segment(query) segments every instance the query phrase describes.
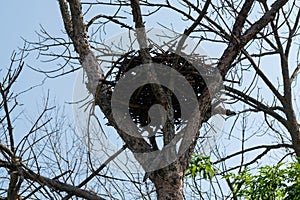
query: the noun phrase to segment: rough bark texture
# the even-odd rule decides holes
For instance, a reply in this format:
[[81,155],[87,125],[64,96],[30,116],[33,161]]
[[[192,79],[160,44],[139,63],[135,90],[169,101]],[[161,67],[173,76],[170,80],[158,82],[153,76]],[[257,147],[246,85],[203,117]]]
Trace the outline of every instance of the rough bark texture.
[[154,183],[156,190],[157,195],[157,199],[164,200],[174,200],[174,199],[178,200],[182,200],[183,198],[183,180],[184,176],[182,166],[181,168],[180,163],[176,162],[177,163],[173,165],[166,168],[155,171],[150,177],[151,181]]

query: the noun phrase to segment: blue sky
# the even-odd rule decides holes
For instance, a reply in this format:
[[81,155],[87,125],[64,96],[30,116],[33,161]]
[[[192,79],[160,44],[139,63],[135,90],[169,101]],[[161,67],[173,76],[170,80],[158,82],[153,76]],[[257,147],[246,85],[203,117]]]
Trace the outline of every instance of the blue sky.
[[[19,48],[23,48],[24,42],[21,38],[24,38],[29,41],[37,42],[38,38],[36,32],[40,31],[42,25],[50,34],[57,36],[62,36],[63,26],[57,1],[49,0],[32,0],[26,1],[13,0],[2,2],[2,6],[0,8],[0,22],[2,26],[0,41],[1,44],[0,49],[0,78],[2,78],[10,63],[10,58],[14,50],[20,53]],[[34,120],[40,113],[40,109],[43,107],[42,102],[48,91],[50,91],[50,98],[51,100],[55,99],[57,105],[66,102],[70,102],[72,99],[73,85],[74,74],[71,76],[66,76],[56,79],[47,79],[44,85],[21,95],[18,99],[18,102],[24,104],[18,111],[25,111],[24,112],[28,118]],[[40,58],[37,59],[38,51],[32,52],[24,59],[25,63],[23,71],[14,87],[14,91],[17,93],[35,85],[40,84],[44,77],[43,75],[32,70],[27,65],[39,68],[42,64],[44,69],[51,69],[55,63],[42,63]],[[30,127],[30,123],[24,122],[24,118],[20,117],[19,124],[15,124],[15,134],[20,136],[25,134]],[[19,112],[15,112],[15,117]],[[70,105],[67,109],[71,109]]]
[[58,5],[56,1],[50,0],[42,0],[44,1],[36,0],[24,1],[14,0],[3,2],[0,11],[0,21],[2,25],[1,36],[0,40],[1,42],[0,52],[1,54],[1,65],[9,62],[7,58],[9,58],[12,51],[18,47],[23,47],[23,41],[21,37],[31,40],[37,39],[35,32],[39,30],[41,24],[47,29],[53,32],[59,32],[63,28],[59,13]]

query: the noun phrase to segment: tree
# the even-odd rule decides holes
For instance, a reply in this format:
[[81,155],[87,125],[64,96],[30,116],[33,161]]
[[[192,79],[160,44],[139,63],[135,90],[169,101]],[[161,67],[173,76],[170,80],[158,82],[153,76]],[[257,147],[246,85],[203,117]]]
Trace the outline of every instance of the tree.
[[[44,31],[41,35],[42,39],[40,43],[30,43],[42,51],[52,47],[61,47],[65,49],[63,54],[49,54],[66,62],[63,67],[49,72],[43,71],[48,77],[55,72],[57,77],[75,70],[73,61],[79,62],[87,75],[87,88],[93,96],[95,105],[99,106],[109,123],[117,132],[124,142],[124,148],[128,148],[147,172],[144,179],[149,178],[154,185],[158,199],[183,199],[184,176],[189,166],[193,153],[198,150],[197,142],[201,141],[200,129],[211,116],[217,114],[237,115],[236,121],[242,121],[242,136],[237,135],[241,142],[242,150],[223,157],[220,150],[215,152],[215,162],[205,162],[205,166],[215,165],[219,168],[217,176],[222,176],[233,170],[241,172],[243,168],[255,163],[270,151],[274,149],[288,148],[293,150],[299,157],[300,153],[299,126],[293,102],[292,87],[298,71],[298,66],[291,75],[289,59],[293,42],[297,36],[298,24],[300,14],[296,1],[279,0],[271,2],[263,1],[192,1],[173,2],[167,1],[158,2],[146,1],[125,1],[81,2],[77,0],[59,0],[59,5],[65,29],[70,41],[53,37]],[[180,71],[179,65],[188,72],[184,75],[188,78],[192,78],[197,80],[195,84],[189,81],[197,95],[197,103],[192,101],[186,104],[201,105],[192,107],[187,121],[181,120],[180,105],[180,98],[169,90],[157,84],[151,84],[140,88],[141,93],[135,92],[136,99],[132,98],[128,102],[146,106],[138,109],[129,106],[130,113],[136,125],[148,125],[153,119],[147,113],[152,104],[159,104],[163,106],[166,113],[164,126],[162,128],[163,146],[158,149],[158,135],[146,135],[150,138],[136,136],[136,126],[126,125],[124,130],[119,118],[114,115],[114,93],[125,74],[132,69],[136,69],[141,65],[145,67],[150,66],[156,69],[154,63],[160,63]],[[102,56],[112,53],[105,48],[100,48],[103,42],[97,41],[96,34],[101,34],[107,26],[113,25],[135,32],[138,49],[123,52],[119,57],[119,61],[113,60],[111,66],[119,67],[105,73],[103,66],[95,54],[97,50],[102,52]],[[163,35],[169,43],[158,44],[147,39],[148,32],[145,28],[152,17],[159,16],[163,10],[182,19],[182,26],[176,40],[168,35]],[[265,119],[263,124],[268,126],[263,130],[272,136],[279,136],[281,140],[276,140],[277,144],[260,145],[252,147],[248,145],[246,136],[252,132],[248,130],[247,119],[253,119],[248,113],[255,115],[258,112],[263,112]],[[186,54],[185,50],[188,37],[192,37],[196,44],[206,42],[221,48],[222,52],[211,65],[205,64],[197,54]],[[167,149],[169,154],[177,150],[174,145],[168,149],[168,144],[172,144],[172,140],[177,138],[176,129],[179,122],[184,122],[187,128],[181,145],[188,146],[175,160],[168,161],[168,156],[158,161],[142,157],[151,153]],[[100,197],[73,186],[53,181],[44,177],[41,182],[49,187],[69,193],[68,198],[73,195],[91,199]],[[279,57],[282,77],[278,80],[283,82],[276,87],[268,72],[262,70],[261,61],[270,56]],[[95,15],[86,23],[85,13],[91,13],[91,9],[98,6],[110,8],[112,13]],[[156,71],[146,67],[153,83],[161,83],[159,78],[163,71]],[[222,169],[224,162],[234,157],[240,157],[241,161],[238,165],[231,167],[227,165]],[[19,177],[23,177],[37,182],[37,175],[32,171],[26,171],[30,175],[19,173]],[[262,153],[252,157],[247,163],[245,154],[259,149],[265,149]],[[197,68],[197,63],[204,67],[207,72],[198,74],[189,68],[193,67]],[[226,180],[234,198],[237,192],[234,188],[231,179],[225,176]],[[148,163],[157,163],[163,166],[158,168],[147,170]],[[225,102],[225,107],[231,104],[235,106],[237,111],[233,112],[221,106]],[[255,90],[263,82],[265,93]],[[194,157],[191,163],[195,166],[200,163]],[[116,111],[121,115],[124,111],[120,105]],[[17,167],[13,164],[7,167],[8,163],[3,161],[3,165],[8,168]],[[162,26],[175,34],[177,30],[168,27]],[[90,177],[94,178],[100,170],[95,170]],[[203,198],[203,193],[200,188],[196,194]],[[223,97],[230,97],[234,100],[222,101]],[[187,99],[187,93],[182,92],[182,99]],[[263,98],[264,93],[268,97],[273,95],[275,99]],[[286,130],[290,135],[284,135],[280,130]],[[212,80],[204,76],[209,74],[213,76]],[[74,47],[76,54],[70,48],[71,43]],[[225,86],[225,91],[220,86],[220,82]],[[150,105],[146,104],[145,99],[150,100]],[[210,171],[215,173],[214,168],[209,167]],[[25,168],[17,166],[18,171]],[[137,97],[143,97],[139,103]],[[11,141],[7,146],[14,146]],[[89,182],[89,177],[82,186]],[[10,115],[6,111],[6,119]],[[215,196],[220,195],[215,190]],[[232,130],[236,127],[234,122]],[[128,70],[123,66],[129,66]],[[196,73],[195,77],[190,75]],[[174,88],[179,87],[178,83]]]
[[[246,1],[243,5],[237,15],[230,34],[229,43],[223,54],[217,64],[217,68],[224,79],[231,66],[234,61],[243,49],[267,24],[272,21],[278,11],[287,1],[276,1],[272,6],[270,10],[265,2],[261,3],[265,8],[265,14],[255,23],[247,29],[243,30],[248,15],[255,1]],[[92,85],[105,77],[103,72],[98,70],[102,68],[98,66],[97,60],[90,47],[82,16],[81,5],[79,1],[69,1],[68,3],[60,0],[60,6],[66,30],[74,44],[75,48],[81,59],[81,63],[88,76],[88,87],[91,93],[97,91],[97,85]],[[190,160],[191,155],[194,150],[196,142],[193,142],[187,151],[176,161],[166,168],[162,168],[151,172],[150,179],[155,184],[158,198],[161,199],[182,199],[182,195],[183,175]],[[96,102],[101,108],[111,124],[113,125],[132,152],[147,152],[153,150],[155,145],[150,146],[142,139],[130,137],[129,134],[118,128],[118,124],[115,124],[111,113],[111,108],[109,102],[111,98],[106,92],[100,90],[99,94],[95,93]],[[143,64],[148,63],[151,57],[150,53],[146,44],[146,35],[139,1],[130,1],[129,5],[131,6],[133,19],[135,23],[137,38],[140,48],[140,55]],[[184,34],[188,36],[196,27],[204,17],[211,2],[207,1],[200,12],[199,9],[198,17],[189,28],[185,30]],[[203,114],[207,112],[211,100],[207,91],[203,91],[202,96],[199,101],[201,102],[200,112],[203,116],[199,118],[200,123],[199,129],[204,119]],[[174,129],[166,129],[163,134],[164,138],[171,137],[173,133]],[[185,35],[179,43],[179,48],[184,43]],[[188,2],[184,2],[193,9],[197,8]],[[168,1],[165,5],[172,8]],[[160,100],[163,104],[163,94]],[[297,144],[299,140],[297,139],[293,144]],[[161,93],[159,89],[154,93]],[[165,140],[164,146],[169,143]],[[151,3],[145,2],[146,6]],[[195,138],[199,138],[198,133]],[[70,12],[67,7],[69,4]],[[171,103],[166,100],[168,105]],[[123,4],[119,3],[120,7]],[[297,145],[294,145],[295,149]],[[169,170],[171,168],[174,170]]]
[[[53,112],[55,107],[50,105],[49,96],[45,96],[45,101],[40,114],[35,121],[32,121],[32,126],[27,132],[25,129],[21,139],[16,142],[16,136],[14,124],[23,113],[18,110],[21,105],[18,100],[21,94],[32,90],[35,86],[29,89],[25,89],[19,93],[14,90],[14,86],[24,67],[24,50],[17,58],[17,53],[13,53],[11,60],[11,64],[8,68],[0,85],[0,91],[2,100],[0,105],[1,111],[1,141],[0,145],[1,157],[0,161],[1,173],[1,194],[0,199],[26,199],[28,198],[39,199],[43,198],[50,199],[54,198],[51,193],[51,192],[44,188],[45,185],[59,192],[64,191],[86,199],[103,199],[88,191],[81,189],[71,184],[66,183],[68,174],[71,174],[71,170],[76,170],[76,163],[81,166],[82,163],[69,158],[75,159],[82,156],[82,150],[77,150],[73,152],[63,155],[65,152],[60,142],[65,128],[64,127],[67,123],[63,113],[58,117],[59,121],[51,122],[51,115],[60,115],[57,113]],[[49,169],[48,174],[58,173],[52,169],[57,169],[62,173],[51,178],[40,175],[41,168]],[[75,137],[70,137],[72,147],[77,146],[76,142],[79,139]],[[71,178],[72,182],[77,178],[78,174],[74,176],[75,179]],[[61,194],[55,198],[62,198]],[[39,163],[43,163],[43,167],[41,167]],[[7,198],[2,197],[6,193]],[[66,144],[64,148],[69,148]],[[59,180],[60,177],[64,180]],[[67,160],[62,159],[65,157]]]

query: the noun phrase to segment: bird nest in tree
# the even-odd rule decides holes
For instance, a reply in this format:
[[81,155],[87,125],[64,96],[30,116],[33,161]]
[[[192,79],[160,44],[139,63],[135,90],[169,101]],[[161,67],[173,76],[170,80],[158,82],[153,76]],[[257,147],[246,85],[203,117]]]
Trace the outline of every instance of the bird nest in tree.
[[[159,53],[154,51],[150,51],[151,57],[153,63],[163,64],[163,65],[174,69],[186,78],[186,79],[192,87],[197,98],[199,99],[203,91],[206,86],[206,84],[202,76],[212,74],[215,69],[211,66],[204,63],[204,56],[196,56],[189,57],[189,60],[172,52],[163,52]],[[145,84],[137,89],[131,96],[129,104],[129,112],[133,121],[138,125],[145,126],[149,124],[151,119],[149,117],[148,112],[151,107],[155,104],[160,104],[162,103],[158,96],[153,93],[153,88],[152,84]],[[110,69],[118,69],[109,75],[113,78],[112,85],[116,85],[115,84],[124,76],[124,74],[130,70],[134,70],[138,66],[143,64],[141,54],[140,56],[140,51],[132,51],[122,55],[118,60],[113,62],[113,67]],[[174,112],[174,124],[178,126],[181,122],[181,109],[178,101],[176,97],[167,87],[161,86],[166,93],[171,94],[171,99],[172,105]],[[195,65],[198,65],[196,70]],[[112,86],[112,90],[115,88]],[[198,71],[200,68],[200,72]]]

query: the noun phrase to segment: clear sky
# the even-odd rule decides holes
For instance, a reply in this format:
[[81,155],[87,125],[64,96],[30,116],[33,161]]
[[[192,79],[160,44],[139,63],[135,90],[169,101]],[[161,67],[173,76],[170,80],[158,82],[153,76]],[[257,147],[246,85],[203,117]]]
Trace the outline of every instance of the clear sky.
[[[57,36],[62,36],[63,26],[59,11],[58,2],[54,0],[30,0],[26,1],[14,0],[9,1],[3,1],[0,10],[0,22],[2,26],[0,33],[0,70],[1,68],[0,77],[2,78],[10,63],[10,58],[14,50],[20,52],[18,48],[22,48],[24,44],[23,38],[29,41],[38,42],[38,37],[36,33],[40,31],[41,25],[51,34]],[[19,111],[24,111],[33,121],[40,114],[40,110],[37,108],[42,108],[41,102],[47,94],[48,90],[50,91],[50,99],[56,101],[60,104],[63,102],[70,102],[72,99],[73,85],[74,74],[73,76],[66,76],[56,79],[48,79],[43,86],[37,88],[20,96],[18,102],[24,104]],[[43,69],[53,69],[55,63],[41,63],[42,58],[37,58],[38,51],[31,52],[24,60],[25,62],[24,68],[15,86],[14,91],[19,92],[35,85],[40,84],[44,77],[43,75],[32,70],[27,65],[39,68],[42,64]],[[31,124],[25,124],[22,118],[18,123],[23,123],[23,126],[16,124],[15,131],[16,134],[24,135],[24,128],[29,129]],[[68,109],[72,109],[70,105]]]
[[1,35],[0,39],[1,43],[0,51],[1,55],[1,65],[8,63],[8,59],[12,51],[18,47],[23,47],[23,41],[21,37],[25,38],[29,40],[36,40],[37,38],[35,31],[38,31],[40,29],[40,25],[43,25],[45,28],[54,33],[58,33],[62,29],[62,25],[57,1],[49,0],[33,0],[25,1],[13,0],[2,2],[0,9],[0,21],[2,25]]

